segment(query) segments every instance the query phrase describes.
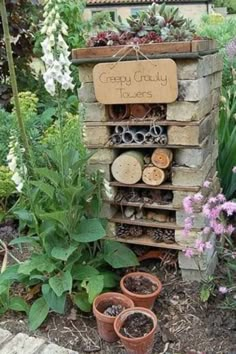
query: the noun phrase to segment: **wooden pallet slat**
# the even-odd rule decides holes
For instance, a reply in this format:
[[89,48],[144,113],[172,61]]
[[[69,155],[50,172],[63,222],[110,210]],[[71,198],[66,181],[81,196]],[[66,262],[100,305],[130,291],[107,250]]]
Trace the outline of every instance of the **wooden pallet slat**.
[[[137,219],[133,220],[129,218],[126,218],[125,216],[118,212],[116,215],[111,218],[110,219],[111,222],[117,223],[130,225],[134,225],[148,227],[158,228],[162,229],[179,230],[183,230],[183,226],[179,226],[174,222],[162,222],[152,221],[144,219]],[[196,231],[201,231],[201,228],[194,228],[191,230]]]
[[152,189],[163,190],[169,190],[182,191],[193,192],[197,192],[200,190],[200,186],[181,186],[173,185],[170,183],[164,183],[159,186],[151,186],[144,183],[138,183],[131,185],[127,184],[123,184],[116,181],[112,181],[111,183],[110,181],[110,185],[115,187],[140,188]]
[[[177,42],[169,42],[146,44],[140,45],[140,51],[147,56],[151,56],[156,54],[177,53],[185,53],[202,52],[216,49],[216,42],[209,40],[193,40],[195,41]],[[74,49],[72,51],[72,60],[81,59],[90,59],[114,57],[118,59],[122,57],[129,50],[130,50],[130,46],[125,45],[123,46],[115,46],[93,47]],[[129,52],[127,57],[136,56],[135,49]]]
[[164,210],[175,211],[179,209],[174,207],[173,206],[170,202],[170,204],[161,204],[155,203],[149,204],[151,203],[133,202],[121,201],[119,202],[117,201],[103,200],[107,203],[112,205],[123,206],[128,206],[140,208],[140,207],[144,208],[162,210]]
[[185,248],[175,243],[156,242],[147,237],[148,236],[144,236],[137,238],[132,238],[132,236],[129,237],[131,238],[123,239],[125,238],[113,237],[106,237],[105,239],[111,240],[113,241],[117,241],[122,243],[133,244],[144,246],[154,247],[168,249],[176,250],[180,250],[180,251],[184,249]]

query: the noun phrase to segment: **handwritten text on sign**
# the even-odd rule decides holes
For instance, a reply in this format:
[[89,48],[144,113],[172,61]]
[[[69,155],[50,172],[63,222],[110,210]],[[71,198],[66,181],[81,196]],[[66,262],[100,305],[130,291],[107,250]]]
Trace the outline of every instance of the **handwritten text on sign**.
[[178,94],[177,73],[176,63],[170,59],[159,59],[150,61],[146,60],[114,63],[109,63],[99,64],[95,66],[93,73],[96,98],[100,102],[104,104],[141,103],[167,103],[174,102],[177,98]]

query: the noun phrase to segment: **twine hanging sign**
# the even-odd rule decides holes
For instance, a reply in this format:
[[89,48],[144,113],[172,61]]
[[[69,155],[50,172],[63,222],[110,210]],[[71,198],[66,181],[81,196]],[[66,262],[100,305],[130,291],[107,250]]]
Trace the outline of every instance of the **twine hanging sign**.
[[103,104],[156,103],[170,103],[175,101],[178,95],[177,68],[175,62],[171,59],[158,59],[156,60],[145,60],[129,61],[113,63],[105,63],[99,64],[94,67],[93,74],[96,99]]

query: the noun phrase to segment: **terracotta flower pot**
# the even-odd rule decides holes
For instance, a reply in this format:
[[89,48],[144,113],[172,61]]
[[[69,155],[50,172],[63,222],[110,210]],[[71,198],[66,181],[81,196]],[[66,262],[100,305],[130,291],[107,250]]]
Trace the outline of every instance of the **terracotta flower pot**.
[[[154,339],[155,333],[157,329],[158,325],[156,316],[153,312],[148,309],[140,307],[135,307],[130,309],[124,310],[121,314],[116,317],[114,324],[114,329],[117,335],[120,339],[126,350],[128,354],[153,354]],[[120,331],[124,323],[128,316],[135,313],[142,313],[151,318],[153,322],[153,327],[151,331],[144,336],[141,337],[129,338],[120,333]]]
[[[142,307],[150,309],[152,309],[156,299],[158,296],[162,288],[162,284],[159,279],[155,276],[148,273],[142,272],[131,272],[133,273],[129,273],[122,278],[120,282],[120,286],[123,293],[124,294],[128,297],[133,300],[135,306]],[[148,279],[157,286],[157,289],[153,292],[149,294],[138,294],[130,291],[126,288],[125,283],[126,279],[130,277],[139,277],[141,276]]]
[[134,305],[133,301],[124,295],[119,293],[108,292],[100,295],[96,297],[93,303],[93,313],[96,318],[98,332],[100,337],[106,341],[111,343],[117,341],[118,337],[114,330],[114,322],[116,317],[108,316],[103,313],[107,308],[112,305],[121,305],[127,309],[135,306]]

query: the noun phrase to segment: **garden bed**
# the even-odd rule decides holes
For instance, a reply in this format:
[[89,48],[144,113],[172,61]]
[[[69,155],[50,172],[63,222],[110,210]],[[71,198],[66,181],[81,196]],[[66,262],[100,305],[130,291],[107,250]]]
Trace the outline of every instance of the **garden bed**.
[[[236,345],[236,318],[233,310],[225,310],[219,308],[223,303],[224,298],[222,294],[212,298],[209,303],[201,303],[199,296],[200,287],[199,283],[186,283],[182,281],[179,274],[173,274],[173,270],[161,269],[156,262],[144,261],[138,270],[151,272],[158,276],[163,284],[163,289],[153,309],[156,314],[159,321],[160,330],[157,334],[154,349],[156,354],[165,352],[174,353],[178,352],[182,354],[187,353],[191,350],[216,353],[229,352],[234,350]],[[83,314],[68,305],[66,315],[50,314],[47,321],[39,329],[34,332],[35,336],[41,337],[65,347],[73,349],[82,354],[92,352],[119,354],[126,354],[119,341],[110,345],[99,339],[96,328],[96,322],[94,317],[90,314]],[[33,334],[29,332],[26,317],[14,312],[9,312],[0,318],[0,327],[9,330],[14,333],[23,332]],[[8,233],[4,236],[3,228],[0,230],[2,238],[6,241],[11,237],[13,229],[9,233],[9,225],[7,229]],[[20,259],[23,259],[27,249],[22,254],[14,247],[11,251]],[[219,283],[226,277],[223,266],[219,268],[221,273],[218,272]]]

